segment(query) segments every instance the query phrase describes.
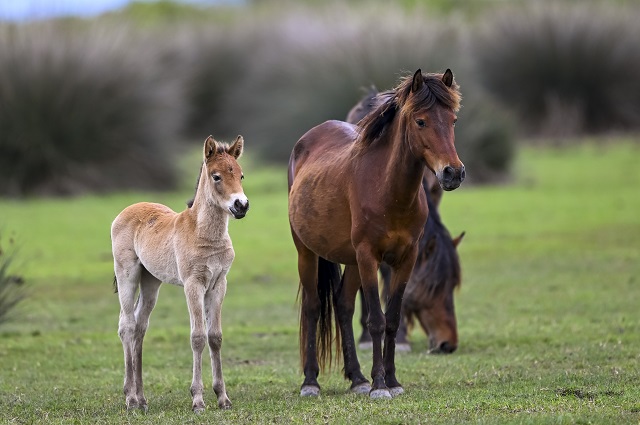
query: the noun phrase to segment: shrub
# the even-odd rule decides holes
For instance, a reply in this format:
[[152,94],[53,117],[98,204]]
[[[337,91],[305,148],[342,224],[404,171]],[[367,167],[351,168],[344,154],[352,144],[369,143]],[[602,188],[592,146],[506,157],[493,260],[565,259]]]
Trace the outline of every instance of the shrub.
[[11,315],[18,303],[22,301],[25,297],[24,284],[24,279],[20,276],[10,273],[10,269],[15,252],[13,251],[14,245],[13,239],[9,239],[8,244],[8,251],[5,251],[0,238],[0,326],[12,319]]
[[[314,12],[302,9],[279,16],[246,18],[225,29],[200,33],[188,85],[189,102],[193,111],[191,125],[200,132],[205,128],[228,139],[242,133],[257,149],[265,160],[280,162],[287,161],[294,143],[310,128],[328,119],[344,120],[348,111],[362,96],[364,88],[374,85],[381,90],[393,87],[401,77],[420,68],[429,73],[452,68],[465,96],[475,82],[461,41],[466,36],[453,21],[442,22],[428,19],[423,13],[417,11],[407,14],[395,8],[371,7],[364,11],[334,6]],[[463,103],[456,140],[464,162],[470,165],[469,176],[477,182],[489,181],[505,174],[512,156],[514,142],[503,115],[482,111],[483,98],[477,107]]]
[[473,49],[477,54],[478,69],[487,88],[509,107],[515,110],[528,131],[537,134],[565,135],[586,132],[599,132],[640,127],[640,31],[637,23],[640,13],[636,8],[586,3],[553,7],[546,2],[541,6],[508,9],[487,21],[482,36],[478,38]]
[[0,32],[0,194],[15,196],[38,193],[65,194],[87,191],[101,191],[119,188],[169,188],[175,183],[173,164],[169,155],[180,119],[176,87],[158,71],[158,51],[150,44],[142,45],[135,33],[124,27],[73,28],[39,22],[39,25],[1,26]]

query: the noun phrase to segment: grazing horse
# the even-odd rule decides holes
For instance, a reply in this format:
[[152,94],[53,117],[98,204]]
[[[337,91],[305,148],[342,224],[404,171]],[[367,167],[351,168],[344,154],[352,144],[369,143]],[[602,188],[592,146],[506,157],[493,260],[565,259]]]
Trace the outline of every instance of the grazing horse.
[[[459,259],[456,249],[463,237],[465,232],[453,239],[441,220],[436,206],[431,199],[431,193],[427,190],[428,182],[423,181],[429,209],[429,216],[424,228],[424,233],[419,243],[419,254],[410,279],[405,291],[402,303],[402,320],[399,326],[396,341],[396,351],[411,351],[407,338],[408,329],[412,324],[415,316],[429,339],[429,354],[448,354],[456,351],[458,343],[457,324],[454,303],[454,290],[461,284],[461,272]],[[367,306],[361,296],[361,324],[363,329],[359,342],[360,348],[370,348],[371,338],[366,328]],[[382,264],[380,269],[383,280],[383,300],[388,298],[391,279],[391,271],[387,265]]]
[[[371,398],[389,398],[404,391],[395,376],[395,338],[399,323],[402,297],[418,254],[418,243],[429,212],[422,184],[425,165],[434,172],[444,190],[455,190],[465,178],[465,169],[454,148],[454,126],[461,97],[450,70],[442,74],[423,74],[419,69],[413,76],[403,79],[386,101],[364,119],[360,127],[341,121],[328,121],[313,128],[303,135],[293,148],[288,169],[289,197],[289,218],[293,240],[297,250],[301,292],[300,343],[301,359],[305,378],[300,391],[302,396],[316,396],[321,393],[317,378],[321,368],[332,361],[332,315],[335,307],[336,322],[336,350],[342,339],[345,377],[351,381],[351,391],[358,393],[369,393]],[[352,323],[356,294],[362,285],[369,310],[368,325],[373,344],[372,386],[363,375],[356,354]],[[384,261],[392,268],[392,279],[386,313],[382,312],[378,290],[378,267]],[[339,264],[345,265],[342,279]]]
[[[461,284],[460,264],[456,249],[464,234],[452,239],[448,231],[441,221],[437,208],[442,196],[442,190],[432,172],[426,169],[423,183],[429,210],[429,215],[424,228],[424,234],[420,242],[418,258],[414,267],[414,271],[405,291],[402,304],[402,317],[396,338],[396,351],[411,351],[407,336],[407,325],[412,325],[414,315],[429,338],[429,354],[452,353],[458,348],[457,327],[453,298],[453,290]],[[368,92],[349,112],[345,121],[356,124],[391,96],[390,92],[380,93],[372,86]],[[371,348],[371,338],[366,325],[368,310],[362,291],[360,291],[362,333],[359,339],[359,347],[366,349]],[[391,269],[383,263],[379,268],[383,279],[383,298],[388,297],[391,275]]]
[[221,309],[227,286],[226,277],[235,255],[228,231],[229,218],[243,219],[250,206],[241,186],[243,175],[237,160],[242,154],[244,142],[240,135],[231,146],[217,143],[210,135],[204,142],[203,160],[197,192],[192,207],[178,214],[162,204],[138,203],[125,208],[116,218],[111,227],[111,234],[115,274],[115,282],[121,306],[118,332],[123,345],[125,365],[124,388],[127,409],[147,409],[147,402],[143,393],[142,370],[142,354],[143,340],[149,321],[149,317],[156,303],[161,282],[183,286],[189,311],[191,328],[191,345],[193,353],[192,410],[197,413],[204,410],[202,374],[202,351],[208,342],[210,353],[214,388],[219,408],[231,408],[231,403],[226,393],[221,366],[221,346],[222,342]]

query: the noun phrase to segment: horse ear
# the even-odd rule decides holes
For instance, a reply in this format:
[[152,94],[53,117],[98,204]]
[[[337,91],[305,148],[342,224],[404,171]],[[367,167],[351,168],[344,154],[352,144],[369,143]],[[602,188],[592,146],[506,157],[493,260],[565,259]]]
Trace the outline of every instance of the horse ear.
[[237,159],[241,156],[243,151],[244,141],[243,137],[240,135],[238,135],[234,143],[228,148],[227,152],[236,159]]
[[466,233],[466,232],[463,231],[458,237],[454,238],[452,242],[453,242],[454,247],[457,248],[457,247],[464,237]]
[[211,135],[209,136],[208,136],[204,143],[203,153],[204,159],[205,161],[213,157],[215,154],[217,150],[217,143]]
[[453,74],[451,70],[449,69],[447,69],[444,74],[442,78],[443,83],[448,87],[451,87],[453,83]]
[[411,92],[414,93],[418,91],[423,87],[424,81],[421,70],[422,69],[418,69],[415,73],[413,77],[411,88]]

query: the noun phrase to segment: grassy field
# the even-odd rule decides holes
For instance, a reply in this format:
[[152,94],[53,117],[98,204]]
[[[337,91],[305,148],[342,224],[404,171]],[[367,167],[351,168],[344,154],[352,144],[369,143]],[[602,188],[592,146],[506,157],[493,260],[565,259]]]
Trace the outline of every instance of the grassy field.
[[[497,187],[463,187],[444,196],[441,215],[452,233],[468,232],[459,250],[463,267],[463,285],[456,298],[460,338],[460,349],[451,356],[426,355],[427,338],[417,330],[412,333],[413,352],[397,357],[398,376],[407,393],[388,402],[347,394],[348,384],[337,370],[320,375],[323,394],[319,399],[302,399],[297,395],[302,379],[298,360],[295,250],[290,239],[286,211],[286,177],[283,169],[264,169],[245,159],[245,187],[252,207],[247,217],[230,225],[236,256],[223,309],[223,366],[232,410],[218,411],[210,388],[205,397],[209,409],[199,417],[192,414],[189,391],[191,368],[188,313],[180,287],[163,286],[145,343],[145,388],[149,403],[149,413],[126,413],[122,391],[122,348],[117,334],[118,300],[113,291],[109,229],[111,221],[126,205],[143,200],[161,202],[179,210],[190,196],[198,165],[197,158],[187,156],[183,189],[175,193],[125,193],[104,197],[16,201],[0,200],[0,228],[3,241],[13,236],[20,247],[17,269],[28,280],[30,296],[20,307],[18,320],[0,328],[0,423],[301,423],[443,423],[529,423],[540,424],[637,423],[640,419],[640,292],[638,288],[640,272],[640,148],[637,141],[629,140],[558,149],[522,148],[515,166],[513,184]],[[366,376],[372,366],[369,352],[359,353]],[[205,362],[205,384],[211,381]]]

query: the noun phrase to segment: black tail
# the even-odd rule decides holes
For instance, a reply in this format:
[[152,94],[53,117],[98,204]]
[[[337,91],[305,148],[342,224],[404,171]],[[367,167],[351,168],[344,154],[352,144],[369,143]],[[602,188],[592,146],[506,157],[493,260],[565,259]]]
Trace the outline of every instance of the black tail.
[[[339,291],[341,280],[341,270],[339,265],[328,261],[320,257],[318,264],[318,283],[317,288],[320,305],[320,315],[317,327],[316,336],[316,354],[320,368],[324,370],[327,364],[331,367],[333,360],[333,351],[331,346],[334,339],[336,344],[336,353],[340,350],[340,335],[339,326],[335,326],[335,340],[333,334],[333,322],[334,310],[333,306],[334,292]],[[304,313],[301,308],[300,315],[300,356],[303,367],[306,361],[306,354],[307,322],[304,318]],[[302,290],[302,305],[304,305],[305,292]],[[336,359],[341,358],[336,354]]]

